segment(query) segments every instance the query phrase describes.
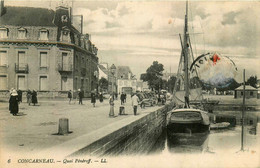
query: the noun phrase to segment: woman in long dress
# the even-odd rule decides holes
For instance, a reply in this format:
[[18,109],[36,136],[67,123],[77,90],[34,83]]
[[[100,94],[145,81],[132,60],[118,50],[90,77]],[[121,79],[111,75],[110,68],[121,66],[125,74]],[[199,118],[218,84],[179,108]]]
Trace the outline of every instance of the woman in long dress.
[[38,103],[37,96],[37,92],[34,90],[33,89],[32,96],[32,102],[34,105],[35,107],[35,103],[36,105]]
[[11,95],[9,101],[9,109],[10,113],[14,115],[15,116],[16,116],[19,110],[19,105],[18,107],[19,101],[19,100],[18,96],[17,91],[13,89],[11,92]]
[[109,98],[110,109],[109,116],[110,117],[114,117],[114,101],[112,93]]

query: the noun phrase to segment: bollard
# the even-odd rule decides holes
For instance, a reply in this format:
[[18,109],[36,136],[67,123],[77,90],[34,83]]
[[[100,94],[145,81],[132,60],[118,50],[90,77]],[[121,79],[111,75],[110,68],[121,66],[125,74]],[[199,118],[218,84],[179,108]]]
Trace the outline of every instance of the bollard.
[[60,135],[69,134],[69,123],[68,118],[60,118],[59,121],[59,127],[58,134]]

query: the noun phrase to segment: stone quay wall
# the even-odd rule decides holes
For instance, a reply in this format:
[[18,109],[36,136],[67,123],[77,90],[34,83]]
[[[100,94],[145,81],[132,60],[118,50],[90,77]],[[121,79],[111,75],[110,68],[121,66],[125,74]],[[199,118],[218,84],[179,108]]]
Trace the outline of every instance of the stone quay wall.
[[174,108],[174,103],[169,103],[164,106],[153,112],[149,113],[143,117],[125,126],[102,138],[97,140],[91,144],[77,151],[70,155],[71,157],[84,155],[99,156],[110,155],[108,156],[127,155],[144,154],[149,152],[152,147],[158,139],[162,132],[164,127],[166,126],[166,120],[167,112]]

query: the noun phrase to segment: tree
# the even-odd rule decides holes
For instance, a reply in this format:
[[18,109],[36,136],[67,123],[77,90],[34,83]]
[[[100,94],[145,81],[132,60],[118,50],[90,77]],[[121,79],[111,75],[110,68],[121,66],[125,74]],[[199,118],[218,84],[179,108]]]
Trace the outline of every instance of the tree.
[[141,75],[141,78],[143,81],[147,81],[149,86],[152,90],[160,90],[158,89],[162,88],[162,75],[163,75],[162,73],[164,69],[162,64],[158,63],[158,61],[154,61],[152,65],[146,70],[146,73]]
[[108,89],[108,80],[106,78],[102,77],[99,81],[99,84],[101,91],[107,91]]
[[173,93],[174,88],[175,84],[175,83],[177,79],[175,76],[171,76],[169,80],[167,81],[168,91],[172,93]]
[[246,82],[246,85],[249,85],[256,88],[257,86],[257,76],[250,76]]

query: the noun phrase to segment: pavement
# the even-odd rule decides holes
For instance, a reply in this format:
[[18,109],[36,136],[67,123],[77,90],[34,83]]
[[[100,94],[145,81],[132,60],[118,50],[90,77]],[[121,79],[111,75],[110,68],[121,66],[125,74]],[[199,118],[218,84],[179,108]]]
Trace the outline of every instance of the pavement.
[[[7,102],[0,102],[0,134],[1,140],[0,145],[1,149],[0,152],[13,152],[19,155],[22,155],[28,152],[32,154],[58,145],[65,142],[90,133],[95,137],[95,131],[122,120],[133,117],[140,118],[133,115],[133,111],[130,98],[128,99],[125,105],[125,110],[127,115],[119,115],[120,100],[115,101],[115,118],[109,118],[109,111],[110,107],[107,99],[103,103],[97,102],[95,108],[90,102],[90,100],[83,100],[83,105],[79,105],[78,102],[71,102],[71,104],[66,100],[55,100],[39,99],[39,104],[35,106],[30,106],[26,103],[20,103],[18,116],[14,116],[9,113]],[[69,118],[69,129],[72,133],[64,136],[56,135],[58,132],[59,118]],[[160,107],[158,105],[153,107],[147,107],[144,109],[138,108],[138,114],[147,113],[154,111]]]

